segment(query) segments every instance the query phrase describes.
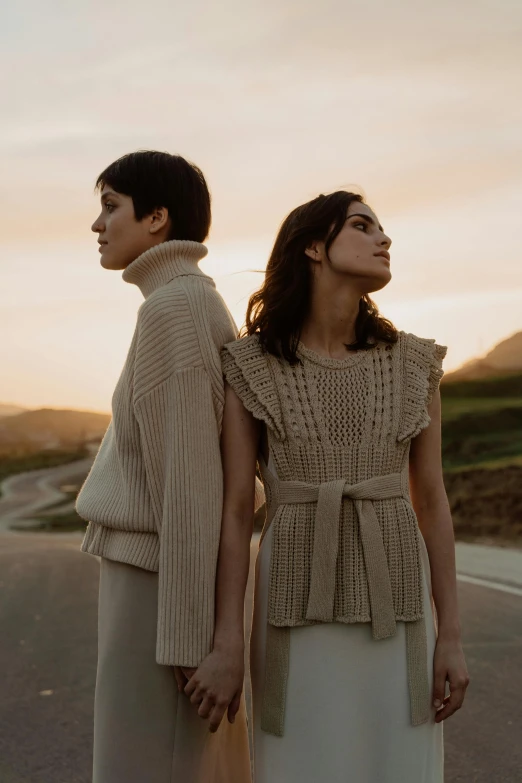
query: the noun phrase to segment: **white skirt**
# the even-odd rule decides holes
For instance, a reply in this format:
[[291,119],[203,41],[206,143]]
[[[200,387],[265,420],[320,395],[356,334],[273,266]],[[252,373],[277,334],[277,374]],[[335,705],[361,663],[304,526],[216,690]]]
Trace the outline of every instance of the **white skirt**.
[[[441,783],[443,779],[443,726],[433,720],[416,728],[411,725],[407,669],[405,626],[398,622],[396,636],[375,642],[369,623],[345,624],[336,623],[292,628],[290,635],[290,659],[283,738],[261,732],[260,723],[264,677],[269,575],[272,532],[270,528],[262,543],[256,565],[256,578],[251,646],[251,671],[253,699],[254,783]],[[433,659],[436,637],[427,551],[422,540],[422,556],[424,576],[424,608],[427,628],[429,681],[433,687]]]

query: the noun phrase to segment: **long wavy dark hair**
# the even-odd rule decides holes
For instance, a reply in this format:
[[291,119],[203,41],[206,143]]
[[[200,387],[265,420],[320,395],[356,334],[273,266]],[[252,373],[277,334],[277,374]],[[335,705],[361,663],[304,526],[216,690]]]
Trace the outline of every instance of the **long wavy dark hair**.
[[[311,201],[294,209],[283,222],[275,241],[267,266],[265,279],[261,288],[251,296],[248,304],[244,334],[258,334],[261,343],[265,350],[294,364],[299,361],[296,353],[303,325],[309,310],[312,284],[311,262],[304,252],[314,241],[323,241],[327,252],[345,224],[349,205],[354,202],[365,203],[361,195],[346,191],[338,191],[328,195],[320,195]],[[368,295],[362,295],[355,325],[356,341],[347,346],[350,350],[364,350],[372,348],[379,341],[394,343],[398,338],[397,330],[391,322],[381,316],[376,305]]]

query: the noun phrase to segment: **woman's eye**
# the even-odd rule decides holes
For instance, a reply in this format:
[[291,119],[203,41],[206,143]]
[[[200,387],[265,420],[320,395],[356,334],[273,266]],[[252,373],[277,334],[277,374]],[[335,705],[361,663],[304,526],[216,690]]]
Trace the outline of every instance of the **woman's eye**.
[[108,212],[111,213],[114,208],[114,205],[111,204],[106,202],[106,204],[105,205]]
[[353,224],[355,228],[361,228],[362,226],[363,231],[366,231],[366,223],[360,222]]

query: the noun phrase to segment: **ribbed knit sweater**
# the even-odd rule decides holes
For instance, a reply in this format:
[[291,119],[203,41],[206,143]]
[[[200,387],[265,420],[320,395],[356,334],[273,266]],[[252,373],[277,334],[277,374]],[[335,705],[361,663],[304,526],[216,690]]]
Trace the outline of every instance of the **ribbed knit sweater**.
[[144,296],[128,356],[112,400],[113,417],[92,468],[77,500],[77,511],[89,524],[82,547],[83,551],[159,573],[159,600],[156,662],[167,665],[197,666],[211,649],[214,626],[215,575],[221,523],[223,482],[219,440],[224,402],[224,388],[219,349],[237,336],[236,326],[214,284],[198,267],[198,261],[208,253],[204,245],[188,241],[170,241],[151,248],[130,264],[123,273],[124,281],[138,285]]
[[260,460],[268,505],[267,525],[273,525],[268,610],[267,678],[265,688],[262,727],[273,733],[282,734],[290,627],[321,622],[372,622],[373,638],[382,639],[394,634],[397,620],[406,623],[413,724],[424,722],[429,715],[422,591],[422,569],[419,551],[419,529],[409,494],[408,458],[411,440],[430,422],[427,407],[442,377],[441,363],[447,349],[429,340],[400,332],[397,344],[378,344],[370,350],[358,351],[341,360],[324,358],[300,344],[298,351],[299,364],[293,365],[263,351],[256,334],[227,345],[222,354],[225,376],[248,410],[265,424],[276,475]]

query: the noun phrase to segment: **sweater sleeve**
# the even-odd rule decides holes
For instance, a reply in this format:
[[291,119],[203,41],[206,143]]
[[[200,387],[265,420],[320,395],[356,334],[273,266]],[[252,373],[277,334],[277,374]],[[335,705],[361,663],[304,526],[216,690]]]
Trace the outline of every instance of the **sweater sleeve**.
[[141,446],[146,461],[149,487],[155,508],[160,542],[158,612],[156,660],[159,664],[170,665],[197,666],[210,651],[213,639],[215,579],[220,533],[223,486],[218,427],[215,414],[210,380],[205,369],[192,367],[179,370],[139,401],[136,407],[142,441]]
[[444,373],[442,367],[447,348],[438,344],[432,339],[419,338],[411,333],[403,336],[404,344],[402,406],[399,436],[400,441],[410,440],[416,437],[431,421],[428,411],[428,407],[439,386]]
[[223,383],[219,359],[219,347],[214,347],[209,337],[205,285],[194,278],[187,278],[159,290],[146,300],[139,315],[136,360],[134,371],[134,409],[140,432],[139,447],[143,455],[159,543],[159,581],[156,661],[165,665],[197,666],[210,651],[213,642],[215,580],[221,522],[223,486],[219,431],[222,412]]
[[222,349],[221,356],[222,369],[227,382],[234,390],[246,409],[257,419],[263,421],[270,430],[281,440],[286,438],[280,403],[275,385],[270,372],[269,360],[259,343],[257,336],[251,335],[228,344]]

